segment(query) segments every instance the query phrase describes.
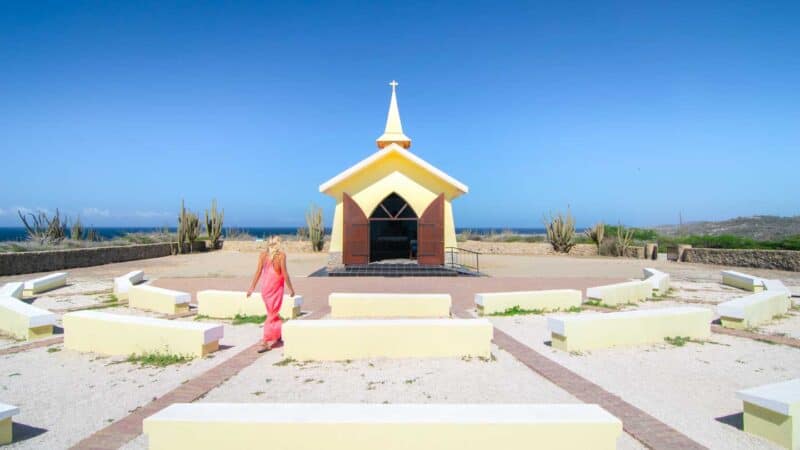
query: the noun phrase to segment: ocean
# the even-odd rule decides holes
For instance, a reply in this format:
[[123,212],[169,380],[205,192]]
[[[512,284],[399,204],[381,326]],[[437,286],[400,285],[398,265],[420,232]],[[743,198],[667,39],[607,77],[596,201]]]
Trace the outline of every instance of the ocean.
[[[247,233],[257,238],[263,238],[272,235],[296,235],[298,227],[225,227],[223,235],[230,229],[238,232]],[[163,227],[96,227],[95,230],[104,240],[109,240],[130,233],[149,233],[163,230]],[[465,227],[456,229],[457,233],[467,230],[473,233],[482,234],[500,233],[505,231],[509,231],[516,234],[545,234],[544,228],[479,228]],[[0,227],[0,241],[23,241],[27,239],[27,230],[23,227]],[[172,227],[170,231],[175,232],[176,228]],[[330,234],[330,229],[326,229],[326,233]]]

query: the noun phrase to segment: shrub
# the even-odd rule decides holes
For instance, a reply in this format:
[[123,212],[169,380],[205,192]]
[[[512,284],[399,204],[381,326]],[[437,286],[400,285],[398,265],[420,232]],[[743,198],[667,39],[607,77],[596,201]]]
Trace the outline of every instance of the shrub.
[[561,253],[568,253],[574,245],[575,229],[575,222],[568,207],[565,217],[560,213],[557,215],[543,220],[547,233],[547,238],[555,251]]
[[218,212],[216,199],[213,199],[211,205],[211,210],[205,210],[205,216],[206,230],[213,249],[218,249],[221,236],[222,236],[222,229],[224,217],[224,210]]
[[605,226],[603,222],[599,222],[592,227],[585,230],[584,233],[597,247],[599,253],[601,242],[602,244],[605,232]]
[[311,243],[313,252],[322,251],[324,244],[324,238],[325,234],[323,222],[323,216],[322,209],[312,203],[306,213],[306,221],[309,239]]

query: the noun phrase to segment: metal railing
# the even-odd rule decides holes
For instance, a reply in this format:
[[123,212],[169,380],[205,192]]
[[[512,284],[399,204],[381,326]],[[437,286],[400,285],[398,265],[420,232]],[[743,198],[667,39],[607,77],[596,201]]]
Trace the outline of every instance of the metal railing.
[[445,247],[445,266],[452,268],[480,273],[480,252],[456,247]]

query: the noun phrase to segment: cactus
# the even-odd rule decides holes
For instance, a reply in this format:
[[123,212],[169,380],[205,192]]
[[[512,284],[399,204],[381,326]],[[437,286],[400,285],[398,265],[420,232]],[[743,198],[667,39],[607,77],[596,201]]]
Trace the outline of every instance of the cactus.
[[192,213],[186,210],[184,200],[182,200],[180,213],[178,219],[178,224],[177,237],[178,241],[177,250],[178,253],[183,253],[187,242],[189,242],[189,231]]
[[71,239],[75,241],[82,240],[84,237],[84,229],[82,224],[80,220],[80,216],[78,216],[75,222],[71,225],[70,229],[70,233]]
[[547,237],[554,250],[559,253],[568,253],[574,245],[575,222],[568,207],[565,217],[560,213],[556,216],[552,216],[548,219],[542,219],[547,232]]
[[584,233],[598,248],[598,255],[599,253],[600,247],[604,237],[605,227],[604,222],[599,222],[590,228],[585,230]]
[[306,214],[306,220],[309,239],[311,243],[313,251],[317,252],[322,250],[324,245],[324,238],[325,232],[324,230],[322,209],[312,203],[309,208]]
[[627,256],[627,250],[631,247],[633,240],[634,229],[627,229],[620,223],[617,228],[617,237],[616,241],[617,251],[617,255],[623,257]]
[[[29,239],[38,241],[42,244],[53,243],[59,243],[66,237],[67,227],[65,222],[62,222],[59,210],[57,208],[55,214],[51,220],[45,212],[40,211],[35,215],[32,213],[24,214],[18,210],[18,214],[29,235]],[[26,218],[30,217],[30,222]]]
[[207,210],[205,212],[206,231],[212,244],[212,248],[217,249],[219,246],[220,239],[222,235],[222,229],[224,217],[224,209],[220,212],[217,211],[217,203],[215,199],[211,202],[211,211]]

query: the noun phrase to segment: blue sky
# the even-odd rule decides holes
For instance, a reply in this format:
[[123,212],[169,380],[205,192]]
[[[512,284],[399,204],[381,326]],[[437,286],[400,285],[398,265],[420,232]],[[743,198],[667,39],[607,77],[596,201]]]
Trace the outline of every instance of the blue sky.
[[719,219],[752,214],[800,215],[800,34],[798,2],[570,2],[475,3],[347,2],[7,2],[0,3],[0,226],[17,225],[16,209],[61,209],[95,225],[172,225],[182,197],[190,208],[201,210],[215,197],[226,210],[226,224],[242,226],[299,226],[310,201],[324,206],[329,224],[334,202],[317,191],[321,183],[375,151],[374,139],[382,133],[390,92],[387,82],[396,78],[404,130],[413,140],[412,151],[468,185],[471,192],[454,203],[457,226],[539,227],[543,214],[570,206],[580,226],[600,220],[643,226],[687,220]]

